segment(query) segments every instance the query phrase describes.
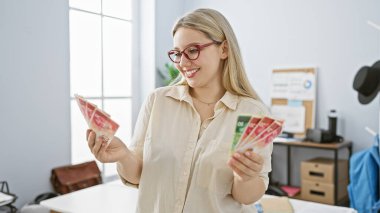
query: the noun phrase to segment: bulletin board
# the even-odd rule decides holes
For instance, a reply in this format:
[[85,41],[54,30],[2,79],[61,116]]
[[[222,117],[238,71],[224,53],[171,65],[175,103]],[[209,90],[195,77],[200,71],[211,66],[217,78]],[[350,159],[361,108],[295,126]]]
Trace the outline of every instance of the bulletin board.
[[[274,69],[272,72],[272,87],[271,102],[271,106],[289,106],[290,103],[296,102],[304,107],[304,117],[303,130],[300,130],[293,132],[296,138],[304,138],[306,135],[306,130],[309,128],[314,128],[315,120],[315,112],[317,84],[316,73],[316,68],[291,68],[287,69]],[[273,87],[279,89],[284,91],[274,91]],[[276,86],[274,81],[277,81],[277,88]],[[302,94],[305,90],[307,94]],[[279,78],[277,77],[282,76]]]

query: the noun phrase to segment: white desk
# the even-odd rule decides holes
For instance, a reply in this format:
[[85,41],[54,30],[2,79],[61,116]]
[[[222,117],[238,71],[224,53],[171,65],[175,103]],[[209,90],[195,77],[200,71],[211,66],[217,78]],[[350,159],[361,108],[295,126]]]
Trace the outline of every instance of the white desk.
[[46,200],[42,201],[40,204],[52,210],[57,212],[68,213],[82,213],[86,212],[97,213],[102,213],[106,212],[115,213],[133,213],[135,212],[138,195],[138,190],[131,187],[128,187],[122,184],[120,180],[118,180],[109,183],[98,185],[81,190],[70,193]]
[[[313,202],[300,200],[288,198],[293,208],[295,213],[357,213],[357,211],[351,208],[336,206],[329,205]],[[264,197],[274,197],[276,196],[268,195],[264,195]]]
[[[98,185],[50,199],[42,201],[40,204],[54,211],[66,213],[82,213],[86,212],[97,213],[102,213],[106,212],[113,213],[133,213],[135,212],[138,195],[138,190],[124,185],[119,180],[110,183]],[[350,213],[356,213],[356,211],[350,208],[329,205],[293,199],[289,199],[294,209],[295,213]],[[264,197],[274,197],[270,195],[264,195]]]

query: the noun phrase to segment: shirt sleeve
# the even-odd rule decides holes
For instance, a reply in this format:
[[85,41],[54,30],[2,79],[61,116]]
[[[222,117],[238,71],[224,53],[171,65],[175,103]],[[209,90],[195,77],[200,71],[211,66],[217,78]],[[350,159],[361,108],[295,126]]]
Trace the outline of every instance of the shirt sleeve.
[[[155,93],[151,93],[145,100],[141,108],[140,109],[136,123],[134,132],[130,146],[128,147],[135,155],[139,157],[142,162],[143,159],[143,155],[144,143],[149,122],[153,104],[155,97]],[[126,185],[133,187],[138,188],[138,184],[133,184],[129,182],[122,177],[118,171],[121,181]]]

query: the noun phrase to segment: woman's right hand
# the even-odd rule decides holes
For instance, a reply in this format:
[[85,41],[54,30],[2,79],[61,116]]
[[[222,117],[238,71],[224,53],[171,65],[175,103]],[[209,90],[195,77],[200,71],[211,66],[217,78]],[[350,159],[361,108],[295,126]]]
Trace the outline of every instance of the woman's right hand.
[[107,147],[107,142],[105,141],[100,137],[96,140],[96,134],[93,130],[89,129],[88,129],[86,134],[88,145],[91,151],[97,160],[98,160],[103,163],[108,163],[115,162],[119,161],[128,155],[128,151],[129,151],[127,147],[119,138],[115,137],[112,140]]

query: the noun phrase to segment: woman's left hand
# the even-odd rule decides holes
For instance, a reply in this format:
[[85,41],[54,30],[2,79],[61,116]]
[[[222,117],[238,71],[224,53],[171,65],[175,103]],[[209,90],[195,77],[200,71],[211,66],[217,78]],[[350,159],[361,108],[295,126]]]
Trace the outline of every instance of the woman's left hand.
[[227,164],[233,171],[234,175],[238,180],[243,182],[251,180],[256,178],[259,174],[263,167],[263,158],[258,154],[257,154],[251,150],[248,150],[243,153],[241,153],[237,152],[232,155]]

